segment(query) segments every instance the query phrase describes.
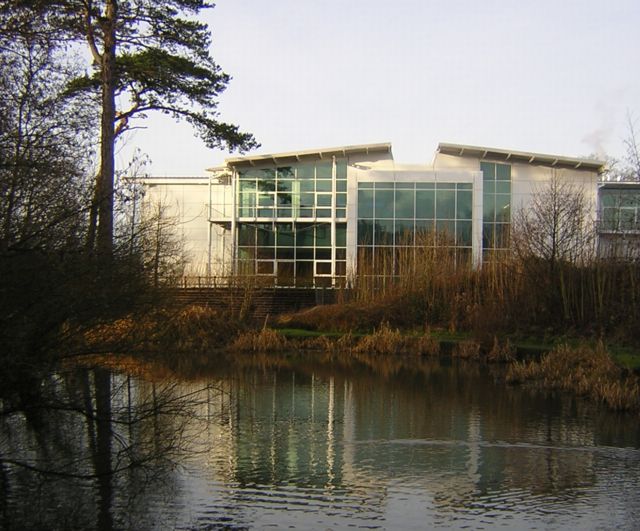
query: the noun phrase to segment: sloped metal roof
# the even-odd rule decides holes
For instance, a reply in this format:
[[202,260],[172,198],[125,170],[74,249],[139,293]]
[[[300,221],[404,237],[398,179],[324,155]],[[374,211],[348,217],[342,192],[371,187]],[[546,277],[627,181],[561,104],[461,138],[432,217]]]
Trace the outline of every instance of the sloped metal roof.
[[391,154],[391,143],[377,143],[373,144],[368,144],[344,146],[282,153],[247,156],[229,158],[225,159],[225,163],[229,166],[237,167],[254,166],[265,164],[277,164],[326,159],[330,159],[334,156],[339,157],[344,157],[348,155],[364,155],[376,153],[387,153]]
[[570,157],[555,155],[530,152],[518,151],[487,147],[447,143],[439,143],[437,150],[438,153],[462,157],[469,157],[502,162],[521,163],[571,169],[580,169],[601,172],[604,168],[605,162],[600,160]]

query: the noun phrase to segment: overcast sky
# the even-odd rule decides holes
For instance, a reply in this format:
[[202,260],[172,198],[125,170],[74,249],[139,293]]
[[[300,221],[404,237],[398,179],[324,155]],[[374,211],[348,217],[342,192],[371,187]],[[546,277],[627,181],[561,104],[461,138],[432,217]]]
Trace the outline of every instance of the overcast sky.
[[[254,0],[217,0],[217,6],[203,15],[214,35],[212,54],[218,63],[233,79],[220,100],[221,119],[238,124],[243,130],[253,133],[262,146],[253,153],[270,153],[376,142],[392,142],[396,162],[430,163],[438,142],[451,142],[573,156],[604,155],[621,156],[623,139],[627,136],[627,114],[634,116],[640,126],[640,0]],[[154,117],[145,122],[146,129],[132,132],[118,155],[121,167],[136,146],[151,157],[151,175],[203,175],[205,168],[220,164],[230,154],[206,148],[188,125],[174,123],[171,119]]]

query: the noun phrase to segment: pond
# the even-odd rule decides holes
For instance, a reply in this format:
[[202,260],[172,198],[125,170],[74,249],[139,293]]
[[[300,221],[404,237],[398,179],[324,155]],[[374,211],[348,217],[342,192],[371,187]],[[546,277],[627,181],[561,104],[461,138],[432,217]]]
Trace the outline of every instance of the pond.
[[121,372],[76,370],[57,373],[43,382],[38,393],[39,407],[18,408],[2,416],[0,428],[2,528],[117,529],[249,529],[278,528],[317,529],[409,529],[442,528],[571,529],[634,528],[640,520],[640,428],[637,416],[616,414],[572,396],[506,386],[502,367],[420,358],[342,358],[326,355],[313,358],[293,354],[274,357],[236,357],[205,369],[184,369],[181,377],[157,367],[136,368],[134,377]]

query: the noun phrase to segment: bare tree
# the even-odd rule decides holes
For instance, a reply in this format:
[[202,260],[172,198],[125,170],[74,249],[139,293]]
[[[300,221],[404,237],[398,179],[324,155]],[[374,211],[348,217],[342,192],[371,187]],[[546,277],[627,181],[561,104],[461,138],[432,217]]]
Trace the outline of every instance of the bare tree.
[[515,212],[513,223],[512,240],[513,250],[520,259],[536,258],[546,264],[550,272],[554,272],[560,262],[574,264],[592,256],[594,244],[594,228],[585,194],[582,188],[562,180],[558,175],[554,174],[548,183],[535,190],[528,205]]

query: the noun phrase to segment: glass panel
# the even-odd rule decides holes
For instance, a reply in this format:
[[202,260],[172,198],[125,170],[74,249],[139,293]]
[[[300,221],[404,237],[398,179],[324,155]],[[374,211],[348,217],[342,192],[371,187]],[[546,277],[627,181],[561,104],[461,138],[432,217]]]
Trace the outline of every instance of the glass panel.
[[472,219],[472,191],[457,191],[457,210],[456,215],[457,219]]
[[298,217],[303,218],[310,218],[314,217],[313,213],[313,209],[309,208],[299,209]]
[[455,192],[451,191],[444,191],[438,190],[436,194],[436,219],[455,219]]
[[246,180],[240,180],[240,192],[255,191],[257,188],[255,180],[248,181]]
[[396,201],[395,212],[395,217],[400,218],[414,218],[414,204],[415,194],[413,190],[396,190],[395,201]]
[[337,261],[335,265],[335,274],[338,276],[345,276],[346,274],[346,262],[342,261]]
[[271,225],[266,225],[262,224],[258,226],[257,235],[257,245],[262,246],[275,246],[275,234],[272,229]]
[[436,190],[455,190],[456,186],[456,184],[455,183],[447,182],[440,182],[435,185]]
[[346,218],[346,209],[342,208],[340,208],[336,210],[336,217],[339,218]]
[[335,245],[338,247],[345,247],[346,245],[346,224],[337,224],[336,227],[336,240]]
[[511,166],[507,164],[496,164],[496,180],[507,181],[511,179]]
[[377,190],[394,190],[395,186],[394,182],[377,182],[375,183],[374,184],[374,188]]
[[337,194],[336,199],[336,206],[339,207],[346,207],[347,199],[347,194]]
[[373,184],[375,183],[369,182],[359,182],[358,185],[358,189],[373,189]]
[[315,250],[315,255],[316,259],[330,260],[331,258],[331,249],[323,249],[319,248]]
[[271,247],[257,247],[256,250],[256,255],[258,259],[274,259],[275,257],[275,249]]
[[346,258],[346,249],[341,248],[337,248],[339,249],[336,249],[336,259],[341,260],[345,260]]
[[358,218],[373,218],[373,198],[374,192],[371,190],[358,190]]
[[493,222],[495,219],[495,195],[483,195],[483,220],[486,222]]
[[305,246],[312,247],[314,244],[314,226],[309,224],[296,224],[296,246]]
[[480,162],[480,168],[483,173],[483,180],[486,181],[495,180],[496,171],[495,164],[486,162]]
[[423,240],[425,236],[432,236],[434,231],[434,220],[416,220],[415,223],[416,241],[416,245],[420,245],[425,244],[419,240]]
[[332,194],[318,194],[316,198],[316,205],[322,207],[322,206],[326,207],[330,207],[332,203]]
[[330,225],[325,223],[316,225],[316,246],[321,247],[327,246],[331,246],[331,236]]
[[294,238],[293,227],[289,224],[278,224],[277,231],[277,247],[289,247],[294,245]]
[[394,191],[382,191],[376,189],[375,194],[375,202],[374,213],[376,218],[394,218]]
[[435,194],[433,191],[421,191],[417,190],[416,193],[416,218],[423,218],[432,219],[434,218],[435,210],[434,204]]
[[615,206],[616,204],[616,195],[613,193],[609,191],[602,191],[600,197],[601,205],[607,207]]
[[277,217],[286,217],[284,218],[292,217],[292,209],[290,208],[278,208],[277,211]]
[[333,162],[318,162],[316,165],[316,179],[331,179],[333,171],[332,172]]
[[497,181],[495,184],[495,189],[496,193],[510,194],[511,192],[511,182],[509,181]]
[[415,183],[411,182],[406,183],[404,182],[396,182],[395,184],[396,190],[401,189],[409,189],[413,190],[415,187]]
[[283,193],[278,193],[277,196],[277,204],[280,205],[288,206],[292,204],[292,198],[291,194]]
[[259,208],[258,211],[257,216],[260,217],[267,217],[271,218],[274,217],[274,210],[271,208]]
[[315,194],[311,193],[303,193],[301,194],[300,195],[300,206],[303,207],[313,207],[314,205],[315,198]]
[[302,181],[299,183],[300,187],[300,192],[314,192],[315,188],[313,180],[310,180],[306,181]]
[[241,246],[248,245],[246,246],[251,246],[255,245],[256,232],[256,228],[254,226],[243,224],[238,225],[238,245]]
[[496,221],[510,222],[510,195],[495,195]]
[[316,182],[316,191],[321,192],[332,192],[332,181],[330,180],[319,180],[317,181]]
[[485,249],[494,248],[494,223],[483,223],[483,248]]
[[347,190],[347,181],[337,181],[336,184],[336,190],[339,192],[346,192]]
[[296,175],[298,179],[305,180],[310,180],[314,179],[315,169],[313,164],[301,164],[296,167]]
[[423,183],[420,182],[416,183],[416,188],[420,190],[433,190],[435,187],[435,183],[431,182],[427,183]]
[[294,168],[289,166],[290,167],[283,167],[277,168],[277,175],[278,179],[294,179],[295,175],[295,173]]
[[438,238],[444,238],[446,242],[441,242],[444,243],[449,242],[453,243],[455,240],[455,221],[448,221],[436,220],[436,230]]
[[339,180],[343,179],[346,180],[347,178],[347,164],[346,159],[337,159],[336,162],[336,178]]
[[371,245],[373,242],[373,221],[365,220],[358,220],[358,245]]
[[486,194],[494,194],[495,192],[495,187],[496,183],[493,181],[485,181],[483,185],[483,193]]
[[618,209],[614,207],[605,207],[603,210],[603,216],[604,228],[610,230],[614,230],[618,229]]
[[413,219],[409,220],[396,220],[395,225],[395,245],[414,245],[414,223]]
[[273,274],[274,272],[274,262],[270,261],[258,261],[257,264],[257,274]]
[[293,181],[289,180],[278,180],[277,183],[277,191],[280,192],[291,192],[292,190],[292,185]]
[[495,248],[504,248],[508,247],[509,241],[509,231],[510,227],[508,223],[495,223]]
[[332,266],[331,262],[316,262],[316,274],[319,275],[331,275],[332,271]]
[[241,260],[253,260],[255,256],[255,248],[253,247],[239,247],[238,250],[238,259]]
[[457,190],[472,190],[473,188],[473,187],[472,183],[458,183],[457,186]]
[[258,196],[258,205],[261,206],[273,206],[274,204],[274,196],[273,194],[265,193],[259,193]]
[[296,267],[296,282],[298,285],[311,283],[313,275],[313,267],[314,263],[311,261],[306,262],[296,262],[295,269]]
[[374,228],[374,245],[393,245],[394,227],[394,220],[376,220]]
[[312,248],[296,248],[296,258],[299,259],[306,259],[313,260],[314,256],[314,249]]
[[472,221],[458,221],[456,224],[456,244],[459,246],[472,246]]
[[331,216],[331,209],[329,208],[317,208],[316,211],[316,217],[321,218],[330,218]]
[[276,249],[276,258],[279,259],[293,260],[295,256],[294,255],[294,248],[290,247],[280,247]]

